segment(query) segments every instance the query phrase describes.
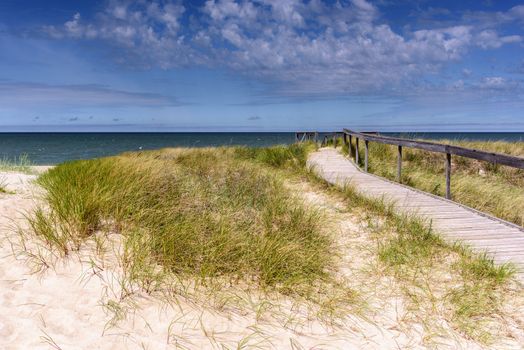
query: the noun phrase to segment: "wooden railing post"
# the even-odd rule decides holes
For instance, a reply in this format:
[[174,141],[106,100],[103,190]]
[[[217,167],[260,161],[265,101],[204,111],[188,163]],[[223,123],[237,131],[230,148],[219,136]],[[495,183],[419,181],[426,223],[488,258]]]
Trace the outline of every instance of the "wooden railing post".
[[336,141],[337,143],[336,138],[337,134],[335,132],[333,135],[333,147],[336,148]]
[[401,177],[402,159],[402,146],[398,145],[398,149],[397,166],[397,180],[400,184],[401,182]]
[[314,132],[314,142],[317,143],[318,143],[318,132]]
[[352,153],[352,135],[349,135],[348,152],[350,160],[353,156]]
[[357,137],[355,141],[356,141],[355,150],[356,150],[355,157],[355,162],[357,165],[358,167],[359,163],[359,138]]
[[448,153],[446,155],[446,170],[445,168],[446,176],[446,199],[451,199],[451,155],[452,154]]
[[365,140],[365,168],[364,168],[366,173],[367,171],[368,173],[368,152],[369,154],[368,140]]

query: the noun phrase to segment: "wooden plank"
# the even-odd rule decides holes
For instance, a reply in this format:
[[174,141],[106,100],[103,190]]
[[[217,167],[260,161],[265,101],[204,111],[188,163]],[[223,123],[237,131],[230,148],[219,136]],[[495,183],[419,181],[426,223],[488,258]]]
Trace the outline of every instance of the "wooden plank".
[[524,231],[516,227],[463,206],[419,192],[363,172],[332,148],[328,148],[315,153],[308,158],[308,164],[314,166],[316,171],[328,181],[339,186],[343,186],[348,184],[364,196],[381,199],[394,204],[397,212],[417,215],[431,223],[434,230],[449,241],[457,241],[470,246],[475,251],[482,252],[487,251],[490,256],[499,263],[513,262],[516,266],[521,266],[523,273],[519,275],[524,281]]
[[344,129],[344,132],[366,140],[386,144],[408,147],[441,153],[447,153],[474,159],[485,161],[517,168],[524,169],[524,158],[520,157],[468,148],[457,146],[425,141],[421,141],[390,137],[366,134]]

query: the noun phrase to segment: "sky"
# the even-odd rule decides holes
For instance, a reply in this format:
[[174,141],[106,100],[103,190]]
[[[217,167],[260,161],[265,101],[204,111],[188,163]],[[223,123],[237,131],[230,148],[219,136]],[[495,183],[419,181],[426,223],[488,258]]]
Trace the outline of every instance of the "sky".
[[0,131],[254,131],[339,130],[345,127],[358,130],[397,131],[524,131],[524,1],[500,1],[328,0],[211,0],[203,1],[151,0],[77,0],[0,0]]

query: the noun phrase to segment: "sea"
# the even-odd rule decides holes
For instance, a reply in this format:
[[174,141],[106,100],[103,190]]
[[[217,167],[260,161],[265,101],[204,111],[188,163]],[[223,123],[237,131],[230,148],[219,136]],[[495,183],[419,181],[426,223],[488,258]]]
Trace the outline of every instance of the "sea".
[[[293,132],[265,133],[255,133],[249,132],[227,133],[220,133],[0,133],[0,160],[15,161],[21,157],[26,157],[33,165],[52,165],[71,160],[86,159],[115,155],[127,151],[133,151],[157,149],[168,147],[199,147],[243,145],[253,147],[262,147],[280,144],[290,144],[295,141]],[[479,133],[407,132],[397,133],[385,132],[381,135],[411,138],[421,138],[437,140],[447,139],[456,140],[470,140],[489,141],[498,140],[514,142],[524,142],[524,132],[516,133]],[[320,137],[324,136],[320,132]]]

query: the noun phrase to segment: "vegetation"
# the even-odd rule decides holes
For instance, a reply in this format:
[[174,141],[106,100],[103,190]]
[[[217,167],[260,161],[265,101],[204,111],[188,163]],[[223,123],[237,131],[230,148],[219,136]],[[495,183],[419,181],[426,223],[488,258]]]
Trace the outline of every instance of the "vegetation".
[[29,174],[33,174],[34,172],[32,168],[32,163],[29,159],[27,155],[22,155],[19,157],[11,160],[6,158],[0,159],[0,171],[9,171],[25,173]]
[[264,288],[270,287],[286,293],[300,293],[309,286],[329,280],[328,270],[333,264],[332,239],[321,231],[319,212],[305,206],[287,191],[280,179],[260,163],[243,160],[248,153],[265,162],[283,165],[281,153],[291,152],[296,155],[304,150],[297,148],[276,148],[272,151],[256,151],[248,149],[219,148],[215,149],[169,149],[151,152],[128,153],[117,157],[63,163],[41,176],[38,181],[45,190],[49,209],[39,208],[30,220],[34,232],[65,255],[72,250],[78,249],[84,240],[101,230],[123,233],[126,265],[131,279],[149,290],[156,288],[160,276],[169,273],[198,279],[204,282],[215,277],[225,277],[232,281],[253,281]]
[[[519,225],[524,226],[524,170],[494,164],[457,156],[452,156],[452,175],[451,189],[453,200],[479,210]],[[415,149],[403,148],[402,183],[439,196],[445,196],[445,155]],[[369,142],[369,172],[396,181],[397,148],[393,146]],[[456,145],[524,157],[524,142],[483,142],[453,141]],[[364,159],[364,151],[361,146],[360,153],[360,161]],[[441,141],[448,144],[452,141]],[[344,152],[348,153],[345,147]]]
[[6,194],[10,193],[7,189],[4,183],[0,181],[0,194]]
[[[265,289],[318,301],[318,295],[332,293],[326,286],[337,286],[336,303],[355,301],[355,292],[346,285],[337,284],[332,273],[336,268],[336,242],[321,229],[322,213],[307,207],[284,184],[282,177],[307,181],[332,194],[343,197],[349,210],[362,218],[376,243],[375,255],[387,273],[400,282],[406,297],[421,308],[420,300],[441,300],[451,311],[449,320],[468,335],[485,341],[484,323],[498,313],[504,300],[505,290],[513,274],[511,266],[497,266],[487,256],[475,254],[463,246],[450,244],[442,240],[427,223],[415,217],[396,214],[389,203],[364,197],[350,187],[340,189],[330,186],[306,169],[307,154],[317,147],[311,143],[264,148],[170,149],[148,152],[129,153],[114,157],[64,163],[50,170],[39,178],[39,183],[46,191],[47,207],[39,208],[30,219],[33,232],[64,255],[80,247],[84,241],[100,231],[119,232],[124,238],[124,265],[131,281],[150,291],[160,288],[165,275],[194,279],[206,284],[215,279],[225,279],[237,283],[253,283]],[[436,287],[442,290],[439,296],[433,294]],[[425,164],[422,156],[418,163]]]
[[[397,214],[392,204],[363,196],[350,186],[342,189],[331,186],[304,167],[288,168],[287,176],[300,176],[328,191],[343,196],[349,210],[360,216],[372,232],[377,244],[377,258],[401,284],[406,295],[419,309],[423,299],[430,302],[436,298],[435,290],[440,288],[440,298],[451,310],[450,321],[472,338],[487,342],[490,340],[489,323],[501,310],[509,283],[515,271],[512,265],[497,265],[487,255],[474,253],[465,245],[447,243],[434,231],[429,223],[415,216]],[[294,160],[281,160],[276,164],[303,164],[301,152],[294,151],[285,153],[280,150],[277,154],[285,154],[289,157],[296,156]],[[255,154],[252,159],[258,159],[272,165],[276,163],[270,160],[275,156],[262,158],[259,154]],[[307,152],[312,149],[311,144],[290,146],[294,148],[301,147]],[[274,153],[271,148],[263,152]],[[435,305],[428,307],[434,311]],[[429,315],[432,310],[425,310]]]
[[[432,290],[442,289],[441,297],[452,309],[451,321],[468,335],[479,340],[489,340],[489,334],[484,327],[493,315],[499,313],[504,300],[504,291],[515,271],[511,265],[497,265],[487,255],[474,253],[464,245],[447,243],[433,231],[430,224],[415,216],[400,215],[393,210],[393,206],[381,200],[366,198],[350,187],[343,189],[343,194],[350,205],[351,210],[361,212],[368,225],[374,232],[374,237],[378,245],[378,257],[392,275],[402,283],[406,295],[416,304],[420,303],[420,298],[435,299]],[[442,281],[440,275],[446,276]]]

